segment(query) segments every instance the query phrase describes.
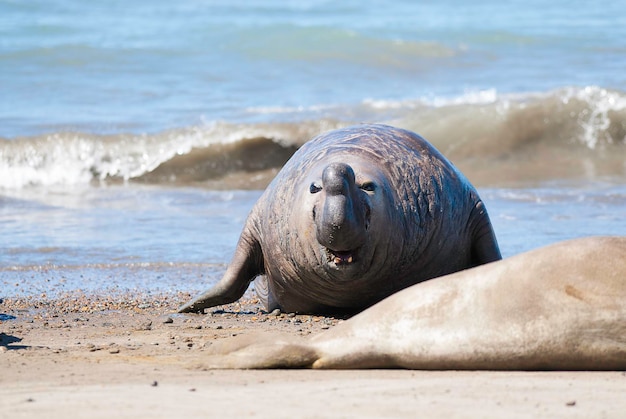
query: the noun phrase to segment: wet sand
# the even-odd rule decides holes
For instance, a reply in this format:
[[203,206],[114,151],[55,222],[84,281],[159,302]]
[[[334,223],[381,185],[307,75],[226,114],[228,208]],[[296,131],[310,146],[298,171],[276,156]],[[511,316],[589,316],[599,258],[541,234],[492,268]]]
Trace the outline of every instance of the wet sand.
[[173,311],[189,295],[88,297],[78,294],[71,294],[54,300],[44,296],[4,300],[0,305],[0,418],[42,417],[51,418],[86,417],[94,418],[181,417],[188,415],[207,417],[484,417],[576,417],[619,418],[626,410],[626,372],[482,372],[381,370],[335,371],[290,370],[252,371],[205,370],[202,363],[214,341],[232,336],[262,331],[276,331],[303,336],[324,331],[339,323],[341,319],[262,312],[254,299],[248,298],[239,303],[217,308],[204,315],[177,315]]

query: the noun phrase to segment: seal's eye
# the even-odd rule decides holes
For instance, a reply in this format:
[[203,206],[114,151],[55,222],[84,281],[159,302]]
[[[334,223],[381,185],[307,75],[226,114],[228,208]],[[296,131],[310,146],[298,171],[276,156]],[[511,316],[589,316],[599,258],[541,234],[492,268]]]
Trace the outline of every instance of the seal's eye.
[[313,194],[320,192],[322,189],[322,187],[316,183],[315,182],[310,185],[310,193]]
[[361,190],[368,192],[374,192],[376,188],[376,185],[372,182],[364,182],[360,187]]

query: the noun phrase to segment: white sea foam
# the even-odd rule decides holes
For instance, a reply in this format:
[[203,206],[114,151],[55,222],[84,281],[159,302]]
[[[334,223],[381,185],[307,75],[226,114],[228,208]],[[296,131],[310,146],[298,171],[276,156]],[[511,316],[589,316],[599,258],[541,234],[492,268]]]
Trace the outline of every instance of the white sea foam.
[[[621,142],[626,144],[626,132],[622,128],[622,137],[615,137],[610,130],[611,124],[615,122],[614,113],[621,113],[622,117],[626,116],[626,96],[622,93],[617,92],[594,86],[590,86],[582,89],[567,89],[562,102],[567,103],[574,99],[578,100],[588,105],[584,110],[579,113],[577,117],[583,132],[581,139],[589,148],[594,149],[600,141],[605,141],[611,144]],[[620,122],[624,123],[624,119],[622,118]]]
[[[255,146],[248,140],[265,139],[277,146],[290,149],[298,146],[323,131],[359,122],[383,122],[417,131],[458,162],[464,159],[491,158],[506,155],[515,160],[516,153],[529,147],[560,149],[563,156],[571,155],[590,178],[606,171],[598,158],[606,148],[626,146],[626,94],[590,85],[584,88],[569,88],[522,95],[500,94],[494,89],[466,93],[456,97],[439,97],[402,100],[367,100],[352,106],[320,107],[316,109],[276,109],[267,111],[297,112],[288,122],[235,124],[223,122],[210,122],[195,126],[152,134],[131,134],[97,135],[85,133],[58,133],[3,141],[0,150],[0,189],[15,189],[37,186],[87,184],[91,182],[126,181],[140,178],[178,157],[194,155],[189,160],[176,162],[176,171],[184,163],[209,166],[224,167],[219,153],[209,151],[229,144],[232,150]],[[272,157],[273,151],[264,147],[254,155],[260,163]],[[575,154],[575,145],[582,145],[591,151],[586,155]],[[619,159],[620,151],[626,167],[626,153],[620,148],[612,159]],[[158,181],[168,181],[167,172],[160,171]],[[170,178],[177,178],[173,171]]]

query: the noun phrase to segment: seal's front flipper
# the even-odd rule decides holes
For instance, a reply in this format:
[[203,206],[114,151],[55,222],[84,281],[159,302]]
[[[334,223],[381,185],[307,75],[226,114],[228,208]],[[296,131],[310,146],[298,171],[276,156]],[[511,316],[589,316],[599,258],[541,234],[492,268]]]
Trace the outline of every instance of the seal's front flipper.
[[249,230],[245,229],[240,238],[233,258],[223,277],[217,285],[198,296],[178,309],[179,313],[197,312],[202,313],[205,308],[213,307],[219,305],[231,303],[237,300],[244,294],[250,283],[256,276],[262,274],[264,271],[263,257],[259,241],[250,234]]
[[494,230],[484,205],[480,200],[471,215],[475,220],[475,225],[471,251],[472,255],[472,262],[473,266],[477,266],[488,263],[500,260],[502,259]]
[[310,368],[319,358],[317,351],[309,340],[287,336],[283,336],[271,334],[256,334],[239,336],[222,340],[218,343],[214,343],[215,348],[211,345],[208,358],[202,362],[202,367],[206,369],[258,369],[287,368]]

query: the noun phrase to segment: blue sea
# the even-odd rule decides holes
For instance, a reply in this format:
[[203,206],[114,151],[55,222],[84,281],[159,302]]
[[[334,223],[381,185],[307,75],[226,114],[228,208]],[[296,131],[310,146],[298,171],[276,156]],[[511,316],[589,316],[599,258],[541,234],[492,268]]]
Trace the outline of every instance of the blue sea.
[[0,297],[55,295],[73,291],[140,293],[199,291],[217,282],[227,266],[245,218],[261,192],[296,148],[322,131],[363,122],[381,122],[413,130],[428,139],[468,176],[487,204],[504,257],[567,238],[601,234],[626,234],[626,2],[536,1],[388,1],[152,0],[84,2],[73,0],[0,0]]

